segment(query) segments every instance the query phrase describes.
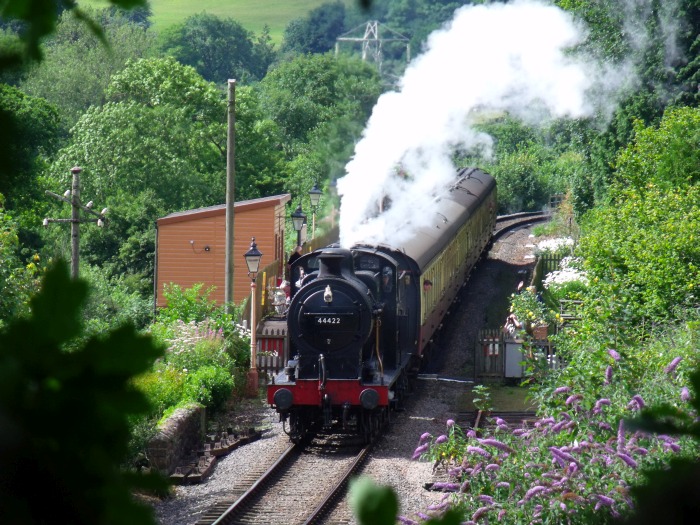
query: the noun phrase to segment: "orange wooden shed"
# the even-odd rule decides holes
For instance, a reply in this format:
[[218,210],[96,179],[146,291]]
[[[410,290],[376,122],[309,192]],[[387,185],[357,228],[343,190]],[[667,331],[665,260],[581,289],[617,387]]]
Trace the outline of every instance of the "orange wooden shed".
[[[164,286],[171,283],[179,285],[183,289],[189,288],[198,283],[204,283],[204,289],[215,286],[210,298],[223,305],[225,298],[226,229],[226,204],[215,206],[173,213],[157,220],[155,295],[156,307],[164,307],[166,302],[163,294]],[[233,302],[238,304],[249,296],[251,280],[248,276],[244,255],[250,248],[251,238],[255,237],[258,248],[263,255],[261,269],[276,261],[276,275],[267,275],[268,281],[282,274],[285,261],[284,244],[285,219],[286,215],[285,205],[291,198],[290,193],[238,202],[234,203],[234,236],[233,257],[234,265],[233,288]],[[259,286],[268,285],[258,279]]]

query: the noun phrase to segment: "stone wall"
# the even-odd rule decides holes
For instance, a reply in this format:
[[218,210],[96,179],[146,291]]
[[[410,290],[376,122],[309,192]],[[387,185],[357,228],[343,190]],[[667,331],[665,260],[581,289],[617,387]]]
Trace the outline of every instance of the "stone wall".
[[151,467],[164,474],[169,475],[188,458],[190,458],[201,448],[204,438],[206,427],[205,408],[198,405],[193,405],[178,409],[166,420],[159,425],[157,434],[150,441],[148,447],[148,454]]

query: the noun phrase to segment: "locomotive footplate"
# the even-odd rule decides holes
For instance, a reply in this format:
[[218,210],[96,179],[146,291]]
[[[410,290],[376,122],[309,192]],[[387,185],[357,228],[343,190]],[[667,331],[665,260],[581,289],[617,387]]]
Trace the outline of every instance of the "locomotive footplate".
[[322,407],[324,398],[334,406],[368,407],[368,403],[377,406],[388,406],[393,397],[393,391],[402,371],[398,369],[385,370],[382,376],[378,375],[370,380],[361,381],[357,379],[327,379],[324,386],[319,379],[302,379],[292,380],[284,373],[275,376],[273,382],[267,386],[267,402],[281,412],[292,406],[307,406]]

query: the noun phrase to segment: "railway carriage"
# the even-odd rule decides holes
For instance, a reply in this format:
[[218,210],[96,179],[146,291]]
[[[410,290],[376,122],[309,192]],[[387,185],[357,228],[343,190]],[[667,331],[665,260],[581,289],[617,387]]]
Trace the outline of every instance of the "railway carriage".
[[356,244],[348,249],[332,246],[315,251],[298,258],[291,270],[304,277],[292,286],[292,299],[287,313],[290,359],[282,373],[274,377],[267,390],[268,402],[277,410],[291,439],[298,442],[311,430],[338,429],[362,435],[366,441],[374,437],[407,392],[409,375],[416,372],[434,334],[459,290],[490,240],[496,220],[496,183],[490,175],[473,167],[458,172],[455,180],[440,198],[439,209],[431,225],[417,230],[411,239],[399,246]]

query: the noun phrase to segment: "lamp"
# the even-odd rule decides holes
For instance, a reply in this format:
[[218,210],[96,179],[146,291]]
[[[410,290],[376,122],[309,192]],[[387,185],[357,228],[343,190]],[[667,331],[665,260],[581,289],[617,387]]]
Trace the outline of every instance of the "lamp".
[[309,192],[309,196],[312,209],[312,239],[316,238],[315,237],[315,217],[316,211],[318,206],[323,192],[318,188],[316,182]]
[[260,262],[263,254],[258,250],[257,245],[255,241],[255,237],[252,237],[250,248],[244,255],[246,263],[248,270],[248,275],[251,276],[253,282],[255,282],[256,274],[258,273],[259,269]]
[[300,246],[301,244],[301,231],[305,222],[306,218],[306,214],[302,210],[300,203],[297,208],[291,215],[292,220],[294,228],[297,232],[297,245]]
[[263,254],[258,250],[254,237],[252,237],[250,248],[244,255],[248,270],[248,274],[251,278],[251,366],[247,378],[248,393],[250,397],[257,397],[258,393],[258,378],[256,348],[257,343],[256,338],[256,275],[259,271],[260,263]]

